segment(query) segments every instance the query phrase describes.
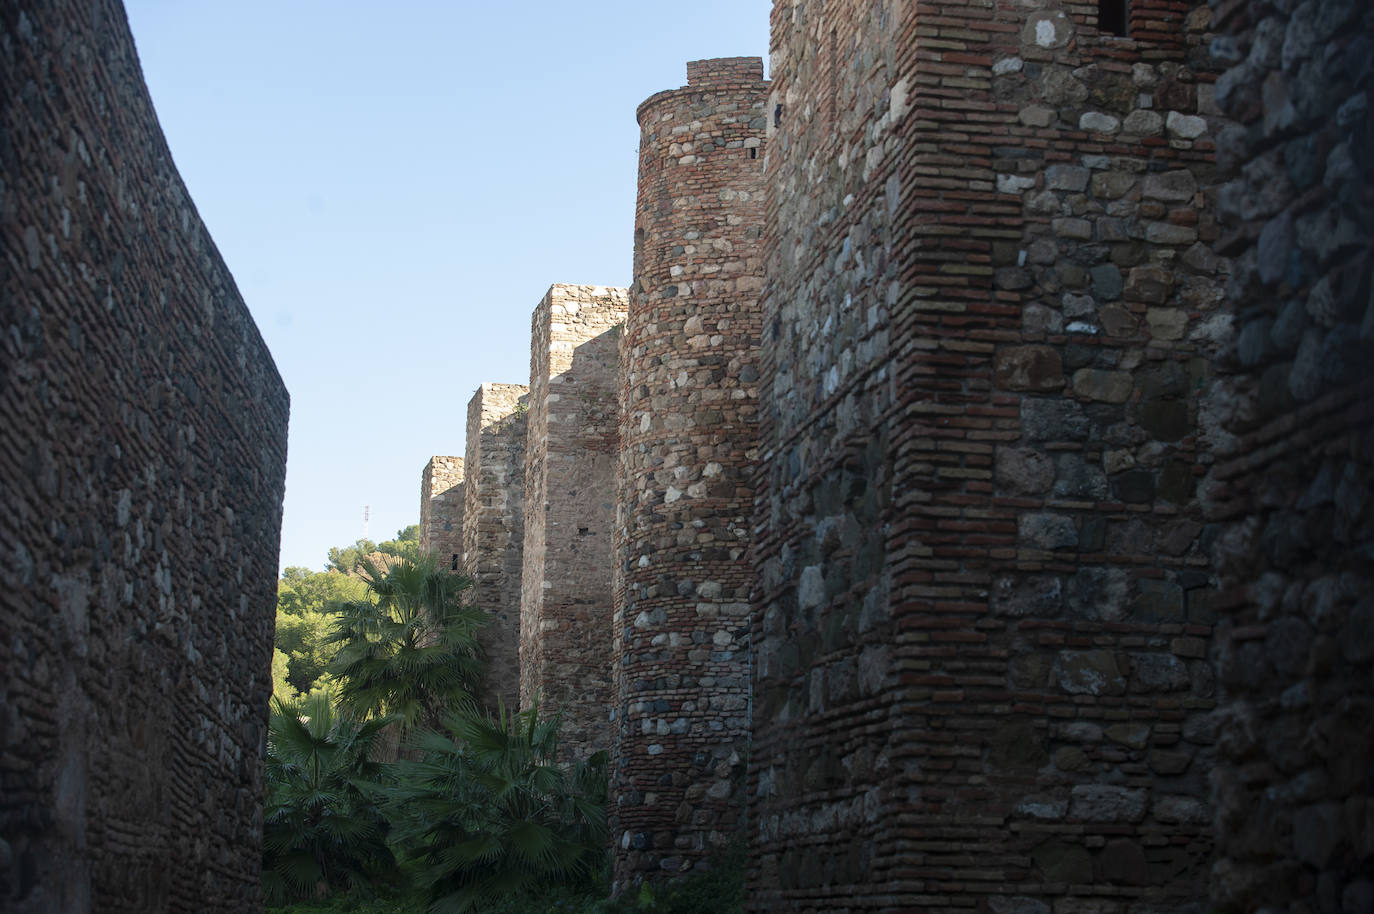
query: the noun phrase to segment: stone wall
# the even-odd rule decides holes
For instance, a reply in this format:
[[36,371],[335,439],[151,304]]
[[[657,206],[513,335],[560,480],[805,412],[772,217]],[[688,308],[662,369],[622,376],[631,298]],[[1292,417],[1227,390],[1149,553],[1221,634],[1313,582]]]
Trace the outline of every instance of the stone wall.
[[691,62],[688,86],[654,95],[637,110],[641,133],[633,286],[621,345],[623,372],[621,451],[617,482],[616,605],[614,622],[616,747],[613,760],[611,813],[618,885],[690,869],[733,835],[743,807],[742,783],[749,722],[749,599],[753,576],[749,559],[753,467],[757,461],[756,432],[763,148],[767,88],[758,57]]
[[519,705],[519,638],[524,509],[525,454],[527,423],[527,386],[484,382],[469,402],[466,435],[464,527],[461,572],[473,580],[466,599],[487,612],[491,621],[481,634],[487,663],[481,698],[489,708],[496,708],[499,699],[509,709]]
[[619,325],[625,320],[628,291],[620,288],[555,283],[533,313],[520,634],[520,693],[522,706],[529,707],[537,697],[542,709],[562,714],[561,743],[568,756],[581,757],[610,748],[612,582],[615,468],[619,434]]
[[1208,836],[1211,582],[1195,485],[1214,435],[1202,397],[1221,322],[1213,206],[1206,7],[1160,0],[1131,3],[1130,39],[1100,33],[1095,3],[897,3],[778,1],[773,12],[774,130],[769,141],[761,480],[755,736],[751,767],[754,909],[952,910],[974,904],[1028,911],[1112,908],[1147,899],[1159,910],[1182,908],[1204,893]]
[[464,482],[464,458],[451,456],[434,456],[425,466],[421,481],[420,544],[421,551],[437,553],[440,567],[455,572],[459,571],[463,549],[463,520],[466,498]]
[[289,400],[266,347],[175,169],[149,100],[123,9],[116,2],[21,2],[0,8],[0,378],[0,621],[0,907],[9,912],[259,911],[263,773]]
[[1229,0],[1212,5],[1223,37],[1214,51],[1230,68],[1218,83],[1217,99],[1235,123],[1218,142],[1218,159],[1232,179],[1220,197],[1226,233],[1216,248],[1235,260],[1228,294],[1235,324],[1219,411],[1231,436],[1204,487],[1220,531],[1213,549],[1224,588],[1215,655],[1228,698],[1219,729],[1215,784],[1217,858],[1211,883],[1213,905],[1222,910],[1354,912],[1374,910],[1374,686],[1370,674],[1374,658],[1374,516],[1371,483],[1374,478],[1374,301],[1371,297],[1374,219],[1374,9],[1353,0],[1302,3]]

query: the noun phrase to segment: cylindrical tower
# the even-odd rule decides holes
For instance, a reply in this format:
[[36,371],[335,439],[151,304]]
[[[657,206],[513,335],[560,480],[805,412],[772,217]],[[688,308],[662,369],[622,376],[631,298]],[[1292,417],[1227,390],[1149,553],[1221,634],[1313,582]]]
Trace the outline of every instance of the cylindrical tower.
[[688,86],[655,94],[637,109],[641,133],[633,288],[621,345],[623,374],[621,448],[617,482],[616,745],[612,774],[612,825],[618,886],[692,870],[732,836],[743,811],[744,753],[749,724],[749,618],[752,575],[748,559],[753,497],[750,466],[757,456],[757,365],[760,330],[762,190],[767,89],[760,58],[731,58],[688,63]]

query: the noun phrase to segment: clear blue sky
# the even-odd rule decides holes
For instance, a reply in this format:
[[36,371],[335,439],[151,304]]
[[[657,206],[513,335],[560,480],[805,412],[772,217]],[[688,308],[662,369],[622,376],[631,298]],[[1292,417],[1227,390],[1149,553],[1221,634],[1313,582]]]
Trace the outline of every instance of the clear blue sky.
[[629,284],[632,262],[638,102],[658,91],[684,84],[686,60],[725,56],[767,56],[769,0],[702,0],[690,5],[656,2],[406,3],[125,0],[146,80],[178,169],[275,358],[292,398],[281,564],[322,568],[328,548],[361,537],[364,505],[371,505],[370,537],[381,541],[419,518],[419,475],[431,454],[463,454],[466,402],[483,381],[528,383],[529,315],[551,282]]

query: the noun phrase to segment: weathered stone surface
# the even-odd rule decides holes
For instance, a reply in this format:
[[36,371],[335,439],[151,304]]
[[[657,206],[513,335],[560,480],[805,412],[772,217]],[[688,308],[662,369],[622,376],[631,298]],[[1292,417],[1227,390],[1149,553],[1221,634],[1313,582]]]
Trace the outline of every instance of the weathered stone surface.
[[998,351],[995,363],[994,376],[999,386],[1012,390],[1033,391],[1057,390],[1063,386],[1064,380],[1061,358],[1055,349],[1045,346],[1023,346]]
[[261,911],[263,760],[267,724],[289,401],[272,359],[174,164],[153,111],[123,9],[115,2],[19,2],[0,9],[0,450],[0,622],[0,908],[8,914]]
[[554,284],[533,312],[530,378],[524,463],[524,505],[519,634],[519,694],[522,708],[534,705],[561,715],[560,748],[568,757],[583,757],[612,747],[609,709],[614,705],[610,629],[615,594],[606,569],[613,567],[614,491],[619,442],[619,328],[627,314],[628,290],[601,286]]
[[464,458],[452,456],[435,456],[425,465],[421,481],[420,547],[423,551],[436,553],[440,558],[441,566],[455,572],[459,570],[463,548],[463,516],[466,499],[464,483]]
[[1374,208],[1368,167],[1352,168],[1347,153],[1353,141],[1370,151],[1367,108],[1374,15],[1368,5],[1340,2],[1265,3],[1229,11],[1221,23],[1234,47],[1252,51],[1218,80],[1217,100],[1226,115],[1244,125],[1228,130],[1218,158],[1231,179],[1218,197],[1225,209],[1224,252],[1235,264],[1226,302],[1235,322],[1234,358],[1216,390],[1230,444],[1199,490],[1208,495],[1210,513],[1222,520],[1211,539],[1220,585],[1215,606],[1223,624],[1217,660],[1228,703],[1217,730],[1222,756],[1214,774],[1218,852],[1211,903],[1218,908],[1349,911],[1368,904],[1357,891],[1347,900],[1341,891],[1367,875],[1369,854],[1354,851],[1347,809],[1364,809],[1372,793],[1365,773],[1374,759],[1374,720],[1365,710],[1374,700],[1365,654],[1369,636],[1340,628],[1359,595],[1374,591],[1368,558],[1371,504],[1360,496],[1344,511],[1335,492],[1335,454],[1369,479],[1374,367],[1366,356],[1350,357],[1347,330],[1368,307],[1367,288],[1350,300],[1351,275],[1367,275],[1369,242],[1355,226],[1369,226]]
[[1127,372],[1084,368],[1075,372],[1073,376],[1073,388],[1076,393],[1088,399],[1116,403],[1125,402],[1130,396],[1133,389],[1133,380],[1131,375]]
[[1145,817],[1148,795],[1145,790],[1106,785],[1081,785],[1073,788],[1071,792],[1070,817],[1089,822],[1109,823],[1136,822]]
[[[1187,689],[1134,691],[1129,655],[1164,652],[1183,622],[1135,616],[1140,574],[1208,573],[1195,479],[1208,457],[1198,439],[1206,366],[1223,339],[1216,316],[1226,264],[1204,251],[1217,234],[1211,138],[1165,134],[1167,113],[1199,118],[1211,110],[1207,20],[1198,4],[1133,1],[1131,42],[1099,34],[1088,7],[944,2],[880,6],[847,1],[775,9],[765,254],[761,471],[755,520],[760,574],[754,756],[751,760],[752,911],[969,910],[986,907],[986,885],[1016,886],[1006,897],[1104,899],[1127,911],[1122,889],[1141,885],[1164,906],[1181,907],[1205,892],[1207,835],[1193,822],[1115,822],[1110,856],[1098,834],[1007,830],[1009,820],[1044,827],[1072,788],[1124,775],[1147,801],[1166,784],[1147,764],[1142,732],[1180,750],[1188,777],[1206,781],[1210,751],[1179,739],[1179,728],[1209,710],[1214,689],[1186,663]],[[863,700],[851,699],[849,666],[881,642],[902,674]],[[1037,24],[1059,16],[1072,23],[1072,39],[1053,47],[1036,40]],[[1066,743],[1057,724],[1067,716],[1097,728],[1098,742]],[[1147,331],[1146,307],[1182,314],[1156,334]],[[864,865],[843,876],[838,862],[855,848],[863,848]],[[1149,386],[1150,374],[1176,368],[1179,383]],[[1194,637],[1209,642],[1200,596]]]
[[467,407],[463,549],[460,570],[473,581],[465,596],[469,603],[486,611],[491,619],[480,634],[487,662],[479,700],[488,708],[519,706],[520,695],[519,655],[525,506],[525,463],[528,423],[528,386],[515,384],[483,383],[470,399]]
[[[614,573],[615,608],[611,626],[615,730],[610,803],[616,882],[624,885],[701,866],[736,834],[745,807],[744,766],[750,729],[750,596],[755,580],[749,554],[760,435],[758,420],[763,273],[760,239],[764,218],[765,125],[772,118],[761,58],[725,58],[688,63],[688,85],[651,96],[637,111],[641,132],[633,278],[621,345],[621,416]],[[883,679],[881,654],[869,654],[861,672],[856,656],[828,670],[831,680],[816,682],[815,702],[858,700],[861,684]],[[836,358],[821,375],[796,373],[794,390],[806,399],[832,397],[850,380]],[[766,646],[769,659],[783,653],[780,634]],[[831,777],[819,769],[797,773],[799,780]],[[773,461],[770,471],[790,470],[790,461]]]
[[1119,695],[1125,693],[1126,681],[1119,668],[1114,655],[1109,651],[1063,651],[1058,654],[1054,667],[1055,679],[1060,688],[1071,694],[1106,695]]

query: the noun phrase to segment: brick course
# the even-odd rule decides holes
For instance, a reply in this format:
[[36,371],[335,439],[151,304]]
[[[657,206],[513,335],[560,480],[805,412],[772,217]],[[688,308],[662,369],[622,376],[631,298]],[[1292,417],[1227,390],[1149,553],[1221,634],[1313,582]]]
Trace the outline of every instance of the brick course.
[[289,399],[265,345],[175,169],[147,93],[124,12],[117,2],[20,2],[0,8],[0,430],[0,621],[0,909],[13,912],[259,911],[264,756]]

